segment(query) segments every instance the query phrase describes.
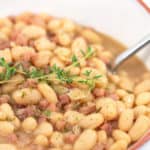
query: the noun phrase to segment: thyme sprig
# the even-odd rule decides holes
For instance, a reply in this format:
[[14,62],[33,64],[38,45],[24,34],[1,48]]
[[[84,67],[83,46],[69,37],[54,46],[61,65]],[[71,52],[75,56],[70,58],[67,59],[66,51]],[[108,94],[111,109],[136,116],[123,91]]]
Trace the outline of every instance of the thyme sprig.
[[75,66],[75,67],[80,65],[80,64],[77,57],[74,55],[72,57],[72,65]]
[[52,73],[56,74],[56,76],[59,80],[63,82],[68,83],[68,84],[73,82],[72,76],[69,75],[71,74],[67,71],[65,71],[59,67],[55,65],[53,65],[52,69]]
[[0,58],[0,66],[4,68],[5,70],[1,73],[0,74],[0,84],[16,82],[18,81],[11,79],[15,73],[18,73],[23,75],[27,78],[32,78],[37,80],[40,81],[52,82],[57,81],[61,83],[70,84],[76,82],[88,85],[90,89],[93,89],[95,86],[96,80],[101,77],[101,75],[97,75],[93,77],[90,77],[90,75],[92,71],[90,70],[88,70],[84,73],[85,77],[80,79],[79,81],[78,76],[71,75],[70,73],[70,69],[75,66],[80,66],[80,62],[82,58],[83,59],[85,60],[90,58],[93,56],[94,52],[91,48],[88,48],[87,51],[82,53],[83,55],[79,62],[78,58],[74,55],[73,54],[71,61],[73,62],[67,68],[63,69],[59,67],[56,65],[54,65],[50,68],[48,73],[45,73],[44,70],[34,67],[32,69],[26,70],[22,68],[21,70],[19,64],[16,67],[14,64],[14,66],[6,62],[4,58]]
[[8,63],[6,62],[4,58],[1,58],[0,61],[0,66],[4,68],[6,70],[4,72],[0,73],[0,80],[9,80],[11,77],[12,76],[16,73],[16,68],[12,66]]
[[79,61],[75,55],[72,56],[72,64],[66,67],[66,70],[70,70],[71,68],[75,66],[79,66],[81,61],[84,60],[91,58],[94,54],[94,52],[91,47],[88,47],[86,51],[87,52],[83,52],[81,49],[81,52],[83,56]]

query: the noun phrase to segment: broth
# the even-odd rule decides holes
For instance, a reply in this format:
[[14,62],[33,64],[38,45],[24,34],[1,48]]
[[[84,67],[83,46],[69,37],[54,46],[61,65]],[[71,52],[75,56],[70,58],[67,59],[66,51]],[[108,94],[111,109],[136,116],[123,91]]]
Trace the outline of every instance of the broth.
[[[135,77],[139,78],[140,77],[144,74],[148,72],[148,70],[143,62],[138,58],[136,57],[138,56],[133,56],[133,57],[127,60],[118,68],[118,72],[121,72],[122,70],[126,71],[129,75],[129,77],[135,80],[137,79]],[[127,47],[118,41],[107,35],[102,33],[99,33],[100,35],[103,39],[103,43],[105,48],[107,49],[107,48],[112,52],[114,56],[116,56],[122,52],[123,51],[127,49]]]

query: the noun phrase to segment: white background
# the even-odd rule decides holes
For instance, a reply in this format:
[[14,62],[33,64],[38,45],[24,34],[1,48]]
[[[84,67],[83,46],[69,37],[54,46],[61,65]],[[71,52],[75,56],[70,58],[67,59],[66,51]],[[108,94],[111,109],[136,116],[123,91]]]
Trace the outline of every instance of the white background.
[[[132,45],[140,39],[146,34],[150,33],[150,15],[138,4],[136,0],[0,0],[0,16],[13,15],[25,11],[42,12],[46,12],[51,15],[67,17],[73,19],[82,24],[88,25],[93,27],[99,30],[109,34],[123,42],[128,46]],[[150,68],[150,49],[147,49],[138,55],[143,56],[142,53],[144,53],[144,60]],[[150,144],[146,144],[141,150],[150,150]]]

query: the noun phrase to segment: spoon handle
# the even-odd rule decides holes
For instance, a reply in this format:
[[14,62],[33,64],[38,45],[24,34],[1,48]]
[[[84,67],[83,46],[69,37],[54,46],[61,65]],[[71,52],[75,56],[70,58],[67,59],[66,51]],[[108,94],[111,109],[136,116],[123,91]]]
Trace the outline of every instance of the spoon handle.
[[136,53],[140,50],[145,46],[150,43],[150,34],[147,35],[140,41],[132,47],[127,50],[116,57],[114,61],[113,60],[112,69],[114,72],[120,65],[121,64],[127,59]]

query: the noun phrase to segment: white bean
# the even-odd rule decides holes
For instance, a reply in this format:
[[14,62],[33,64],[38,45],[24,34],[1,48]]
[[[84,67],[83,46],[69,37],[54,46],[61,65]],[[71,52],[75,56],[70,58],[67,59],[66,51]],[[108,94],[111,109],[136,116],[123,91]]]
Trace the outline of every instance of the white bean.
[[76,111],[72,111],[70,110],[66,112],[65,112],[64,116],[66,121],[70,124],[73,125],[79,123],[77,122],[81,122],[79,121],[84,118],[84,115],[83,114]]
[[116,101],[116,103],[118,111],[119,114],[125,110],[126,108],[125,104],[121,101]]
[[63,146],[64,142],[63,141],[63,137],[62,133],[58,132],[55,132],[51,135],[50,142],[54,147],[59,147]]
[[98,136],[98,143],[106,144],[108,139],[106,131],[102,130],[101,130],[97,132]]
[[42,51],[49,50],[49,51],[54,49],[55,47],[55,43],[51,41],[44,37],[38,39],[34,42],[35,44],[35,46],[38,51]]
[[78,100],[87,101],[91,101],[93,98],[93,96],[89,90],[82,90],[78,88],[74,88],[72,89],[71,89],[69,93],[68,94],[68,95],[72,101],[80,101]]
[[75,39],[72,43],[72,47],[71,45],[73,53],[78,57],[80,58],[84,56],[82,55],[81,50],[83,50],[85,52],[87,48],[87,44],[84,38],[80,37],[79,37],[75,38]]
[[11,122],[5,121],[0,121],[0,135],[4,135],[2,136],[8,135],[14,132],[14,128],[13,124],[9,123]]
[[27,117],[22,123],[22,128],[23,126],[24,131],[28,132],[32,132],[34,130],[36,130],[34,129],[38,126],[37,125],[36,119],[35,119],[32,117]]
[[127,144],[125,140],[120,140],[111,145],[109,150],[126,150],[127,148]]
[[55,52],[58,57],[61,61],[68,62],[70,61],[70,57],[71,51],[69,48],[63,47],[57,47],[54,52]]
[[46,99],[48,101],[52,103],[57,103],[58,99],[57,101],[57,97],[55,92],[51,87],[51,86],[46,83],[42,82],[44,83],[39,83],[38,86],[38,88],[41,93]]
[[142,92],[144,93],[139,93],[137,96],[136,101],[136,105],[146,105],[150,103],[150,92]]
[[96,58],[92,58],[90,61],[90,66],[93,67],[94,67],[99,70],[101,74],[106,74],[107,69],[106,68],[106,64],[105,66],[104,61],[103,63],[100,59]]
[[41,134],[49,137],[49,135],[50,137],[53,131],[53,127],[50,123],[46,122],[42,122],[37,128],[35,131],[36,136],[37,134]]
[[118,126],[121,130],[125,131],[129,131],[133,124],[134,117],[134,113],[132,109],[127,109],[123,111],[120,116],[118,122]]
[[50,119],[52,122],[56,123],[58,121],[63,119],[63,114],[58,112],[51,112]]
[[28,104],[37,104],[41,98],[41,95],[39,91],[35,89],[27,88],[22,88],[24,89],[20,89],[13,92],[12,96],[14,100],[17,104],[27,105]]
[[11,54],[10,49],[6,48],[8,49],[0,50],[0,58],[4,58],[6,62],[12,62],[12,58]]
[[24,77],[22,75],[18,74],[14,75],[11,79],[12,80],[16,81],[15,82],[3,84],[2,87],[2,92],[5,93],[9,93],[17,89],[17,85],[22,83],[24,81]]
[[132,94],[127,94],[127,95],[123,97],[123,101],[124,101],[126,107],[128,108],[132,108],[134,104],[134,102],[135,96]]
[[33,48],[26,46],[15,46],[17,47],[13,47],[11,51],[12,57],[15,61],[17,61],[21,60],[23,56],[27,55],[31,55],[31,56],[35,54],[35,50]]
[[118,114],[117,106],[115,101],[110,98],[105,98],[105,101],[101,103],[103,103],[102,107],[100,111],[106,120],[112,120],[116,118]]
[[42,135],[37,135],[34,141],[35,144],[43,146],[48,146],[48,138],[46,136]]
[[134,107],[134,113],[136,118],[140,116],[141,115],[146,115],[150,113],[150,108],[144,105],[141,105]]
[[128,145],[131,141],[131,139],[129,135],[125,132],[121,130],[117,129],[113,131],[112,134],[113,138],[118,141],[119,140],[123,140],[127,141]]
[[1,104],[0,109],[6,116],[7,119],[9,120],[13,120],[15,117],[14,113],[11,107],[8,103],[3,103],[5,104]]
[[83,132],[76,141],[73,147],[73,150],[91,150],[94,146],[96,144],[97,138],[96,131],[95,131],[91,129],[88,129],[84,131]]
[[17,150],[17,149],[14,145],[10,144],[0,144],[0,150]]
[[150,124],[150,119],[147,117],[143,115],[142,115],[138,117],[136,121],[132,127],[129,132],[130,138],[131,136],[132,141],[136,141],[137,140],[141,137],[149,130]]
[[98,127],[99,126],[104,122],[104,118],[103,118],[102,114],[98,113],[93,113],[89,115],[88,114],[85,118],[84,116],[83,119],[79,122],[79,126],[81,126],[83,128],[89,128],[93,129]]
[[36,54],[33,58],[32,60],[34,65],[37,67],[43,67],[49,64],[50,58],[52,57],[52,53],[51,52],[47,50],[48,51],[44,50],[46,51],[41,51]]
[[24,27],[22,31],[23,36],[24,35],[29,39],[33,39],[38,38],[45,35],[46,33],[46,31],[42,28],[38,26],[33,25],[29,25],[25,27]]
[[21,124],[20,120],[16,117],[10,122],[14,125],[15,129],[15,130],[20,128]]

